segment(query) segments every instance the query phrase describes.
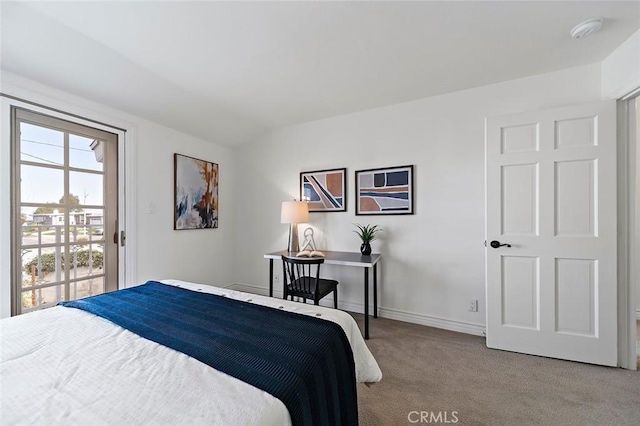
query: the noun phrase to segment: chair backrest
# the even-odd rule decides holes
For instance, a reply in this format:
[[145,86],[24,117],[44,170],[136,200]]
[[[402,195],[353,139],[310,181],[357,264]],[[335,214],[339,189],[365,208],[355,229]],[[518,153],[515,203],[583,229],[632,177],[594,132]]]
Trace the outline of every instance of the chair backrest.
[[324,262],[324,258],[303,258],[282,256],[283,266],[283,277],[285,287],[290,284],[294,292],[301,292],[309,294],[316,294],[318,285],[320,272],[320,265]]

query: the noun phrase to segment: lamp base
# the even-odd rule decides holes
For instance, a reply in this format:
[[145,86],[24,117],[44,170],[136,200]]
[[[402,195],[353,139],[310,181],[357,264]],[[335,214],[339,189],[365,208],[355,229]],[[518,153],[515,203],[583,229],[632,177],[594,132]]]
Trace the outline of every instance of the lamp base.
[[297,253],[300,251],[299,248],[298,225],[293,223],[290,226],[289,234],[288,249],[287,247],[288,252],[292,252]]

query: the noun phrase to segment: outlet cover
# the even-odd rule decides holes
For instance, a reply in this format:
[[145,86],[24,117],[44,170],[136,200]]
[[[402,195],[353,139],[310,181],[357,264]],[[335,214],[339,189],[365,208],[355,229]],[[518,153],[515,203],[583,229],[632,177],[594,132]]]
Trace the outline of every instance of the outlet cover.
[[470,299],[468,302],[468,311],[473,312],[478,312],[478,300],[474,299]]

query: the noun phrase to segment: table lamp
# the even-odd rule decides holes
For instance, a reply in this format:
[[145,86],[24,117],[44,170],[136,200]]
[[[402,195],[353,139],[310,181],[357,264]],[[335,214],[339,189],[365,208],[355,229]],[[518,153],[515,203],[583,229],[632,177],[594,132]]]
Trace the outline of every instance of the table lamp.
[[298,252],[299,250],[298,224],[308,222],[309,220],[309,212],[307,203],[302,201],[287,201],[282,203],[281,214],[281,223],[290,224],[288,247],[288,252]]

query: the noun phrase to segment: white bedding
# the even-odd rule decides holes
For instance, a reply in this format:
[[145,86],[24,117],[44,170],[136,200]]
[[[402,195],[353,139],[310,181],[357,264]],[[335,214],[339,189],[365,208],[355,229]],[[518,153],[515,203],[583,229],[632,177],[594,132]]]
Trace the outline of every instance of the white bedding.
[[[100,424],[123,425],[143,424],[148,425],[206,424],[211,425],[290,425],[291,421],[288,411],[282,402],[265,392],[225,374],[181,353],[140,337],[104,319],[74,308],[55,307],[0,321],[0,424],[61,424],[96,425]],[[358,382],[376,382],[381,380],[381,371],[367,347],[353,318],[341,311],[176,280],[164,280],[163,283],[281,309],[333,321],[342,326],[352,346]]]

